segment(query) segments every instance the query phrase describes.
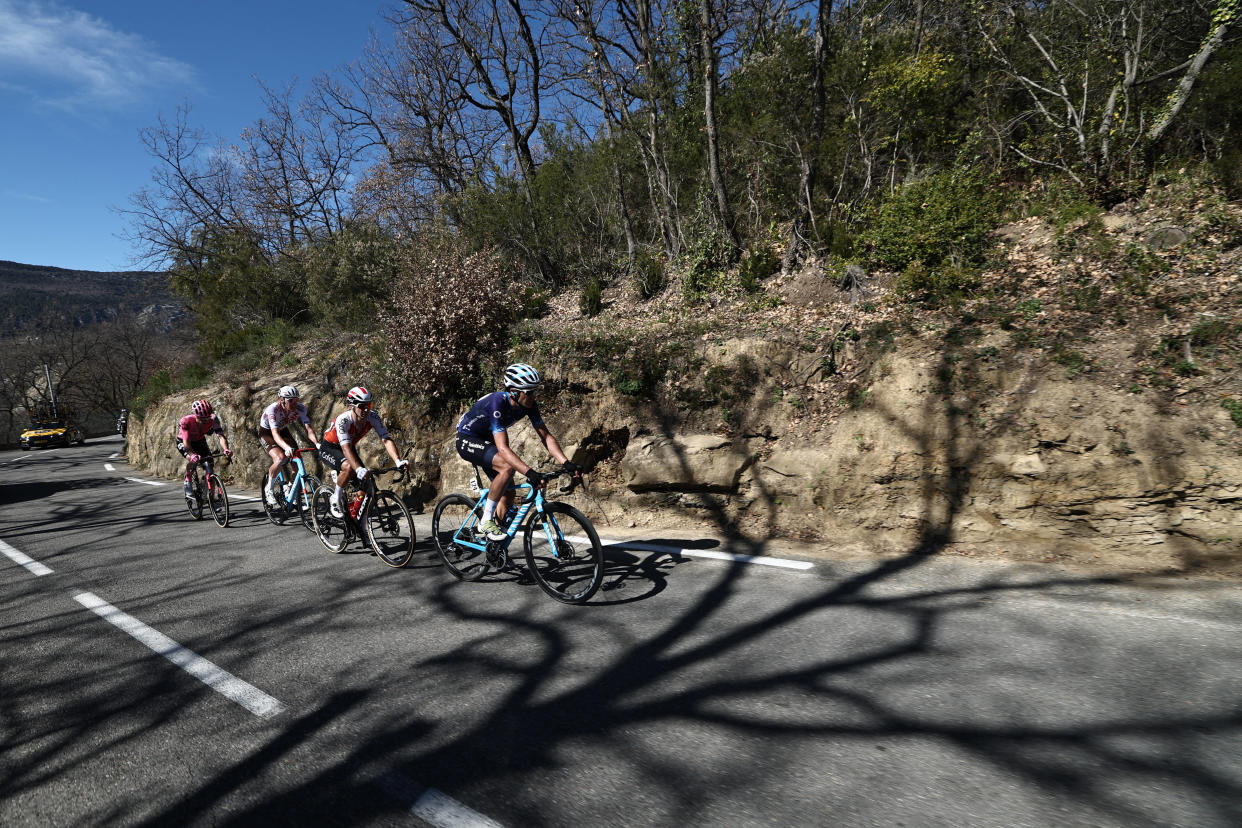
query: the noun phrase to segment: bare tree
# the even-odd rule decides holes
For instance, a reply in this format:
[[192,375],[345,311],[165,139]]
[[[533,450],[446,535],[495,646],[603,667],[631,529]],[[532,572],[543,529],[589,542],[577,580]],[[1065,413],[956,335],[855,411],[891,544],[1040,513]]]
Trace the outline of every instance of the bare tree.
[[725,181],[720,166],[720,133],[716,118],[720,60],[719,43],[729,26],[727,0],[698,0],[698,41],[700,69],[702,76],[704,111],[704,133],[708,171],[715,202],[717,217],[730,241],[732,257],[736,257],[740,246]]

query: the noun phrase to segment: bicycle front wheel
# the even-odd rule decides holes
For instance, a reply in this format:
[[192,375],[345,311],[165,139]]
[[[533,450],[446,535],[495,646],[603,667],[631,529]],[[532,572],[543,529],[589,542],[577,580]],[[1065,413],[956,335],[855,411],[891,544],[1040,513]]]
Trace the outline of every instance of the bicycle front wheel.
[[321,485],[319,479],[311,475],[305,475],[302,480],[301,490],[296,496],[296,506],[302,523],[312,533],[316,532],[313,517],[313,503],[315,492]]
[[524,538],[525,555],[529,571],[536,582],[548,595],[563,603],[580,604],[589,600],[602,585],[604,570],[602,546],[593,524],[578,510],[564,503],[546,503],[542,514],[532,516],[525,529]]
[[408,508],[393,491],[379,490],[368,507],[364,525],[367,538],[372,548],[384,563],[395,568],[404,567],[412,558],[416,540],[415,529]]
[[455,493],[444,496],[438,503],[433,513],[431,531],[437,551],[443,563],[454,576],[460,580],[475,581],[482,577],[488,570],[485,553],[481,550],[465,545],[462,540],[486,544],[486,539],[481,535],[475,536],[474,528],[479,518],[474,501],[461,494]]
[[316,490],[312,505],[312,515],[315,532],[323,546],[333,552],[341,552],[349,542],[350,532],[345,517],[336,517],[331,513],[330,502],[334,489],[326,485]]
[[210,508],[215,522],[222,528],[227,526],[230,514],[226,488],[218,476],[214,473],[207,476],[207,495]]
[[197,471],[191,481],[191,496],[185,498],[187,508],[191,516],[196,520],[201,520],[203,516],[203,503],[201,497],[202,490],[201,481]]

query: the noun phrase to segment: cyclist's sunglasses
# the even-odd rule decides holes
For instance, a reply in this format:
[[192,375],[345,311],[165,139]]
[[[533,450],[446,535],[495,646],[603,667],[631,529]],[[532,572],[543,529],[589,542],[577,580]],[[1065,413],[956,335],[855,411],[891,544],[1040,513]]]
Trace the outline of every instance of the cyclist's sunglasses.
[[358,402],[353,404],[357,408],[361,410],[368,411],[372,408],[373,404],[372,402]]

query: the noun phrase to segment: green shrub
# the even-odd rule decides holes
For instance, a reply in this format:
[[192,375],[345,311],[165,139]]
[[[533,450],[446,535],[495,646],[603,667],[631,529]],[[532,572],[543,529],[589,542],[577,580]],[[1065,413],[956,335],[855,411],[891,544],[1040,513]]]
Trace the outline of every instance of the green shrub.
[[664,261],[655,253],[645,248],[639,250],[635,258],[634,265],[635,280],[639,295],[645,301],[653,298],[663,291],[667,283],[667,276]]
[[602,281],[598,275],[592,275],[585,280],[579,299],[579,309],[583,316],[589,318],[597,316],[603,309],[603,286]]
[[1237,427],[1242,428],[1242,400],[1230,398],[1222,398],[1221,405],[1230,415],[1234,423]]
[[900,296],[918,299],[932,305],[943,304],[954,301],[968,294],[979,282],[978,271],[965,267],[946,263],[935,267],[929,267],[919,260],[915,260],[907,266],[894,284],[894,290]]
[[[905,187],[882,203],[861,239],[875,262],[895,270],[904,270],[919,261],[929,275],[940,271],[945,264],[961,265],[980,262],[989,243],[989,234],[1000,222],[1003,201],[993,178],[972,170],[955,170],[940,173]],[[948,277],[953,281],[962,282],[961,273]],[[919,276],[915,280],[931,278]]]
[[739,265],[738,280],[742,289],[748,293],[757,292],[760,288],[760,282],[772,275],[779,269],[780,261],[775,251],[771,246],[764,245],[750,249]]
[[735,260],[736,252],[725,230],[715,218],[710,207],[708,193],[700,192],[699,207],[686,223],[687,244],[683,257],[682,289],[684,298],[692,303],[706,294],[717,292],[728,287],[725,277],[725,271]]

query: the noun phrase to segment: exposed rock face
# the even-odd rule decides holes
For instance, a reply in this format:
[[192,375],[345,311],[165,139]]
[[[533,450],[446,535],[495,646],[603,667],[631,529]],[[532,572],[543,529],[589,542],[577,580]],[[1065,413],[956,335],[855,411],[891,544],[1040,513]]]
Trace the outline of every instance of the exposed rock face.
[[[599,464],[594,492],[612,516],[623,510],[631,521],[705,519],[763,538],[772,533],[822,538],[826,545],[856,543],[881,551],[907,550],[930,531],[943,539],[1013,556],[1089,560],[1095,555],[1149,569],[1182,567],[1214,557],[1242,557],[1242,458],[1201,437],[1207,428],[1232,429],[1227,412],[1209,405],[1186,411],[1084,378],[1068,379],[1039,372],[1028,357],[980,367],[980,392],[947,399],[937,387],[934,355],[911,350],[890,356],[858,406],[825,423],[807,424],[788,403],[772,404],[726,434],[668,428],[644,404],[617,395],[602,377],[573,376],[574,385],[593,388],[570,407],[553,398],[544,403],[545,417],[572,459]],[[321,431],[342,408],[344,388],[330,389],[308,377],[273,376],[260,383],[175,395],[154,408],[130,432],[130,462],[160,477],[179,476],[184,465],[173,447],[173,429],[194,396],[206,395],[218,407],[238,454],[230,472],[252,489],[267,460],[248,432],[282,383],[300,384],[315,426]],[[379,407],[416,471],[406,491],[413,503],[432,503],[440,494],[465,488],[473,472],[454,452],[454,414],[414,427],[412,412],[383,406]],[[813,359],[765,340],[730,340],[711,357],[725,367],[746,359],[763,377],[754,389],[753,408],[773,396],[773,379],[813,370]],[[511,431],[511,443],[536,469],[551,467],[532,428],[523,423]],[[369,437],[362,450],[368,464],[378,459],[380,443]]]

